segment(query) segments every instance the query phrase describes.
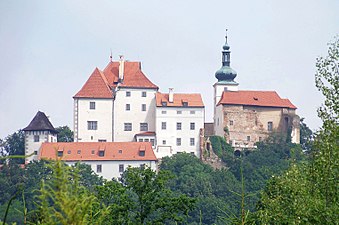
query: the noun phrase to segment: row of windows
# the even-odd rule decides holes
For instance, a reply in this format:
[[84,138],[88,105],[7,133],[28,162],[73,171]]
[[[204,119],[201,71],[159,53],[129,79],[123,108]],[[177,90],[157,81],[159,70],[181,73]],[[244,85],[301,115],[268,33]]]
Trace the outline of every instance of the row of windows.
[[[97,153],[99,157],[104,157],[105,155],[105,150],[99,150],[98,153]],[[64,152],[63,150],[59,150],[58,153],[58,157],[62,157]],[[141,150],[139,152],[139,156],[145,156],[145,151]],[[91,154],[94,155],[96,151],[94,149],[93,151],[92,149]],[[81,155],[79,154],[81,154],[81,150],[77,150],[77,154]],[[71,154],[71,150],[67,150],[67,154]],[[118,150],[118,153],[121,154],[122,154],[122,150]]]
[[[177,146],[181,146],[182,144],[182,138],[177,138],[176,140],[176,144]],[[195,138],[190,138],[189,140],[190,146],[194,146],[195,144]],[[167,141],[166,140],[162,140],[162,144],[165,145],[167,144]]]
[[[97,173],[102,173],[102,166],[101,164],[97,164],[96,169]],[[125,165],[123,164],[119,164],[119,172],[122,173],[123,173],[125,169]],[[145,164],[140,164],[140,169],[144,169],[145,168]]]
[[[132,131],[132,123],[124,123],[124,131]],[[148,131],[148,123],[140,123],[140,131]]]
[[151,142],[151,143],[154,148],[155,144],[155,139],[153,138],[148,138],[142,139],[144,138],[140,138],[139,137],[138,142]]
[[[39,135],[35,135],[33,136],[34,142],[39,142],[40,140],[40,136]],[[50,137],[50,142],[53,142],[53,137]],[[46,139],[47,141],[47,138]]]
[[[177,122],[176,125],[176,130],[182,130],[182,124],[181,122]],[[162,122],[161,124],[161,128],[162,130],[166,130],[167,128],[167,122]],[[195,130],[195,124],[196,123],[192,122],[190,124],[190,130]]]
[[[177,110],[176,113],[178,114],[182,114],[183,111],[181,110]],[[168,111],[165,110],[161,111],[161,114],[167,114],[167,112]],[[191,110],[190,109],[190,114],[195,114],[196,112],[197,111]]]
[[[267,130],[269,131],[273,131],[273,122],[269,121],[267,124]],[[234,125],[234,121],[233,120],[229,120],[229,125],[232,126]],[[218,117],[218,121],[219,123],[219,119]]]
[[[132,110],[131,109],[131,105],[130,104],[126,104],[125,106],[125,110],[128,111]],[[141,104],[141,111],[146,111],[146,104]]]
[[[147,96],[147,92],[146,91],[142,91],[144,92],[141,92],[141,97],[146,97]],[[131,97],[131,92],[130,91],[126,91],[126,97]]]

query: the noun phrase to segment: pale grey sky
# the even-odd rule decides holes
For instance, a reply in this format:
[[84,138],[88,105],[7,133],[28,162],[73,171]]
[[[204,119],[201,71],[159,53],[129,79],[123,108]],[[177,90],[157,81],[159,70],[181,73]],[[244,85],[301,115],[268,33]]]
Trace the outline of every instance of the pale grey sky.
[[0,7],[0,139],[27,125],[39,109],[49,115],[54,126],[68,125],[72,128],[73,95],[79,90],[95,68],[104,69],[109,60],[110,48],[113,53],[113,58],[117,60],[119,54],[123,54],[127,60],[141,61],[144,73],[166,93],[169,87],[174,87],[176,92],[196,92],[202,94],[206,109],[206,121],[212,121],[213,84],[216,80],[213,73],[221,67],[221,48],[224,43],[225,28],[229,28],[229,43],[231,47],[231,66],[239,73],[236,79],[240,84],[240,90],[276,90],[281,97],[290,99],[298,108],[298,113],[313,130],[321,125],[315,110],[322,103],[322,96],[314,87],[315,58],[321,55],[326,55],[327,45],[339,31],[339,0],[295,0],[273,1],[268,0],[246,1],[228,1],[170,0],[134,1],[130,0],[118,1],[44,1],[9,1],[1,0]]

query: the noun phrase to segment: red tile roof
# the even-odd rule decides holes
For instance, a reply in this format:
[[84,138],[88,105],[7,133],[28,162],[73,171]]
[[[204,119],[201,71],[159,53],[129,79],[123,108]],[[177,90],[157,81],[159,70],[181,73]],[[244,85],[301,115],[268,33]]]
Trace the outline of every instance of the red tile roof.
[[[39,159],[45,158],[46,159],[57,159],[57,151],[63,151],[63,155],[60,159],[67,161],[136,161],[140,161],[149,160],[153,161],[157,159],[154,153],[150,142],[57,142],[55,143],[43,143],[40,148]],[[139,151],[145,151],[145,155],[140,157]],[[104,156],[99,156],[99,151],[104,150]],[[80,154],[77,153],[80,149]],[[94,149],[94,154],[91,153]]]
[[[184,94],[174,93],[173,96],[173,101],[171,104],[169,101],[169,94],[165,94],[158,92],[156,94],[156,103],[157,107],[162,107],[164,106],[163,103],[166,103],[166,106],[169,107],[204,107],[204,105],[200,94]],[[188,105],[186,106],[183,105],[183,102],[187,102]]]
[[218,105],[222,104],[239,105],[263,106],[266,107],[280,107],[285,108],[296,109],[296,105],[295,107],[288,99],[283,99],[274,91],[224,91]]
[[156,134],[157,133],[150,131],[146,131],[148,132],[144,132],[140,133],[134,135],[136,136],[155,136]]
[[[141,70],[141,62],[135,62],[125,61],[124,64],[124,71],[123,82],[119,85],[120,87],[139,88],[158,89],[158,86],[157,86],[150,81]],[[118,62],[110,62],[106,67],[104,70],[104,73],[108,81],[111,86],[115,86],[115,84],[114,83],[118,81],[119,73],[119,67],[120,63]]]
[[96,68],[81,89],[74,97],[75,98],[112,98],[112,92],[110,88],[106,78],[102,72],[97,68]]

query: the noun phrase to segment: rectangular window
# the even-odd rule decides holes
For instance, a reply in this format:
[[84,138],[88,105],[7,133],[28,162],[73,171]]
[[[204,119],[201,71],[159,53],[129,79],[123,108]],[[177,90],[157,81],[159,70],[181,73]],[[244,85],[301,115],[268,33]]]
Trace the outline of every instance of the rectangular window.
[[190,111],[190,114],[195,114],[195,111]]
[[142,97],[146,97],[146,95],[147,95],[145,91],[142,92]]
[[250,141],[251,140],[250,136],[247,136],[247,141]]
[[190,138],[190,146],[194,146],[195,144],[195,138]]
[[105,151],[101,150],[100,149],[98,153],[99,157],[104,157],[105,153]]
[[95,150],[92,150],[91,153],[93,156],[95,154]]
[[177,126],[176,124],[177,130],[181,130],[182,128],[182,123],[181,122],[177,122]]
[[62,157],[63,155],[63,151],[58,151],[58,155],[57,153],[58,157]]
[[126,97],[130,97],[131,96],[131,92],[130,91],[126,91]]
[[34,151],[34,155],[37,155],[38,153],[38,151]]
[[140,123],[140,131],[148,131],[148,123]]
[[119,164],[119,171],[120,173],[124,172],[124,164]]
[[122,150],[119,150],[118,153],[121,154],[122,154]]
[[100,165],[97,165],[97,173],[101,173],[102,171],[102,165],[98,164]]
[[34,135],[34,142],[39,142],[39,135]]
[[164,145],[166,145],[166,140],[163,140],[162,143]]
[[230,119],[229,124],[231,126],[234,124],[232,119],[231,121]]
[[155,146],[155,140],[154,139],[150,139],[150,141],[153,147]]
[[182,111],[177,111],[177,114],[182,114]]
[[177,138],[176,140],[176,144],[177,146],[181,146],[181,138]]
[[145,137],[144,142],[149,142],[149,140],[150,139],[146,138]]
[[268,122],[267,127],[268,131],[272,131],[273,129],[273,122]]
[[81,154],[81,150],[79,150],[78,149],[77,154]]
[[142,104],[141,110],[144,111],[146,111],[146,104]]
[[140,169],[143,170],[145,169],[145,164],[140,164]]
[[139,142],[143,142],[143,139],[141,138],[140,137]]
[[167,111],[163,111],[160,113],[164,114],[167,114]]
[[259,142],[263,141],[262,140],[262,137],[259,137]]
[[124,123],[124,131],[132,131],[132,123]]
[[95,102],[90,102],[90,106],[89,104],[90,109],[94,110],[96,105],[95,106]]
[[87,121],[88,129],[89,130],[97,130],[97,121]]
[[188,102],[183,102],[183,106],[186,107],[188,106]]
[[143,156],[141,157],[145,156],[145,151],[139,151],[139,156]]
[[190,123],[190,130],[195,130],[195,123],[193,122],[194,123]]
[[162,107],[163,106],[167,106],[167,102],[161,102]]
[[161,126],[162,130],[166,130],[166,122],[162,122]]
[[125,109],[126,111],[130,111],[130,104],[126,104]]
[[108,140],[104,139],[98,139],[98,142],[106,142]]

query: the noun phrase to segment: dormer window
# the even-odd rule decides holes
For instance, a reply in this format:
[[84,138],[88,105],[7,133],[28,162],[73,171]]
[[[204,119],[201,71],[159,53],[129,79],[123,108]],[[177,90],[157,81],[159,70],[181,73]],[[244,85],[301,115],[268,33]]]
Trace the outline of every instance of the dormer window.
[[143,157],[144,155],[145,157],[145,151],[141,150],[140,152],[139,150],[139,156]]
[[57,156],[60,157],[64,156],[63,155],[63,150],[58,150]]
[[67,153],[70,154],[71,154],[71,150],[68,150]]
[[188,101],[186,100],[182,100],[182,105],[185,107],[189,106],[188,105]]
[[77,150],[77,154],[81,154],[81,150]]
[[161,103],[162,106],[167,106],[167,102],[163,101]]
[[119,150],[118,153],[121,154],[122,154],[122,150]]
[[98,154],[100,158],[101,157],[104,157],[105,153],[105,151],[103,150],[99,150]]

